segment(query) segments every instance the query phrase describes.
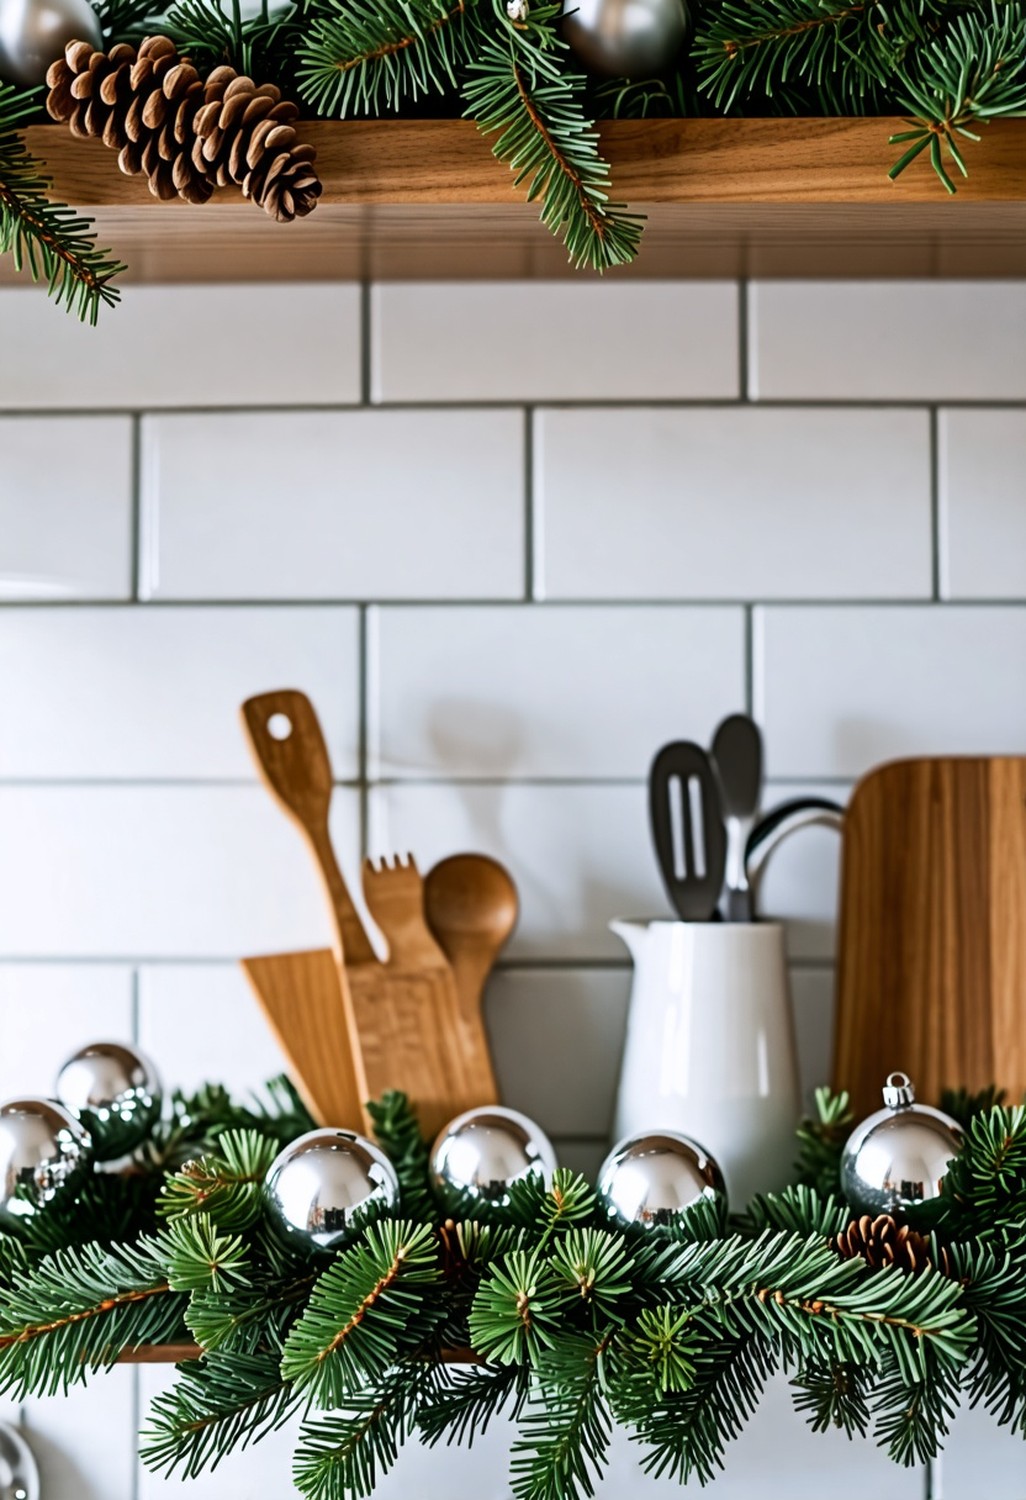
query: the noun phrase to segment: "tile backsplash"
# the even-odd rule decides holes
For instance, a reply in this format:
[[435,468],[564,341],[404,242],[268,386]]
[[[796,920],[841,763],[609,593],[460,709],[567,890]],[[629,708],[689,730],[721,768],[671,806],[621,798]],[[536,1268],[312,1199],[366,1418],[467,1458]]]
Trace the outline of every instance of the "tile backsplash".
[[[609,918],[666,911],[647,831],[645,777],[652,752],[670,736],[707,737],[725,712],[750,707],[766,732],[768,801],[814,790],[843,799],[870,764],[903,753],[1026,751],[1026,284],[591,283],[132,289],[92,333],[27,291],[0,291],[0,926],[0,1089],[45,1092],[64,1053],[94,1035],[134,1033],[173,1083],[216,1077],[243,1091],[281,1065],[234,961],[240,954],[320,944],[329,934],[318,886],[298,836],[258,784],[236,720],[241,699],[274,686],[302,686],[318,704],[336,771],[334,836],[353,877],[361,854],[412,848],[424,865],[460,848],[488,850],[510,864],[522,897],[521,924],[486,1006],[503,1092],[552,1131],[567,1162],[594,1165],[609,1127],[631,976]],[[819,1495],[971,1500],[981,1464],[1008,1494],[1026,1495],[1025,1450],[971,1416],[958,1421],[950,1455],[928,1475],[894,1469],[867,1447],[807,1436],[777,1382],[714,1494]],[[22,1417],[43,1461],[46,1500],[147,1500],[175,1486],[138,1470],[132,1433],[139,1406],[168,1373],[123,1371],[67,1403],[30,1403]],[[781,849],[763,887],[767,912],[786,920],[804,1084],[822,1082],[829,1068],[837,838],[814,829]],[[424,1491],[506,1497],[501,1435],[477,1454],[405,1460]],[[281,1437],[193,1491],[223,1500],[281,1500],[288,1487],[287,1441]],[[638,1494],[628,1453],[616,1450],[609,1495]],[[111,1462],[95,1459],[100,1426]]]

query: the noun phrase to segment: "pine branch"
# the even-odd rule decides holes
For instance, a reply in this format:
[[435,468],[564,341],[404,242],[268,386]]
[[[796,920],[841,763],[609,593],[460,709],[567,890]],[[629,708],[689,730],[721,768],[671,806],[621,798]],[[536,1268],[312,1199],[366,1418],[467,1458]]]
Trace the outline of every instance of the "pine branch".
[[434,1446],[443,1436],[447,1443],[472,1445],[475,1437],[484,1436],[490,1422],[510,1406],[513,1419],[518,1421],[528,1393],[528,1372],[525,1366],[504,1365],[467,1370],[452,1366],[441,1372],[443,1378],[434,1398],[422,1404],[418,1417],[418,1431],[428,1446]]
[[562,5],[544,3],[533,7],[528,21],[515,26],[501,16],[498,34],[482,34],[462,88],[468,111],[484,134],[498,134],[492,152],[516,173],[514,186],[526,184],[528,201],[542,200],[541,222],[562,237],[572,264],[601,270],[633,260],[641,237],[641,218],[609,200],[610,171],[599,154],[597,132],[583,111],[584,77],[564,62],[565,46],[554,30]]
[[395,1463],[400,1446],[412,1435],[421,1403],[437,1393],[437,1371],[429,1361],[413,1359],[398,1365],[373,1383],[350,1392],[337,1413],[304,1424],[292,1471],[298,1491],[310,1500],[368,1500],[380,1479]]
[[27,152],[18,129],[35,112],[35,94],[19,94],[13,87],[0,83],[0,254],[11,254],[17,271],[27,268],[33,280],[46,279],[50,296],[85,321],[96,323],[100,305],[113,306],[120,298],[112,280],[125,268],[106,251],[98,249],[90,220],[78,216],[71,208],[48,199],[51,183],[42,164]]
[[19,1273],[0,1289],[0,1390],[21,1399],[29,1395],[51,1395],[87,1378],[88,1371],[112,1365],[124,1349],[148,1343],[168,1342],[181,1334],[186,1297],[175,1292],[166,1276],[164,1249],[156,1240],[144,1239],[137,1245],[109,1248],[93,1245],[62,1251]]
[[847,1092],[835,1094],[827,1087],[816,1088],[814,1099],[816,1110],[816,1118],[802,1118],[797,1131],[799,1147],[795,1168],[796,1181],[811,1187],[824,1196],[840,1193],[840,1165],[843,1147],[855,1123]]
[[403,1215],[413,1218],[431,1218],[435,1216],[436,1206],[428,1184],[429,1143],[423,1137],[417,1116],[406,1094],[400,1091],[388,1091],[377,1101],[367,1104],[377,1140],[392,1162],[399,1180]]
[[214,1354],[178,1367],[178,1378],[171,1388],[155,1397],[151,1405],[149,1426],[142,1434],[140,1456],[150,1470],[169,1474],[180,1468],[183,1478],[194,1478],[206,1469],[213,1470],[230,1451],[242,1449],[283,1425],[300,1405],[299,1398],[281,1376],[277,1354],[234,1352],[230,1356]]
[[608,1335],[593,1337],[565,1335],[550,1347],[538,1362],[536,1384],[520,1424],[520,1434],[513,1446],[511,1465],[512,1488],[517,1500],[579,1500],[579,1496],[592,1496],[603,1468],[611,1434],[611,1423],[602,1392],[603,1364],[609,1340]]
[[804,1364],[792,1382],[795,1410],[807,1415],[812,1432],[825,1432],[833,1428],[843,1430],[849,1438],[856,1436],[865,1437],[871,1417],[868,1401],[869,1390],[876,1380],[876,1374],[854,1364],[832,1361],[811,1361]]
[[974,127],[1001,117],[1009,118],[1026,116],[1026,8],[1009,0],[993,0],[989,16],[966,14],[955,17],[944,36],[917,50],[899,76],[901,107],[915,117],[910,129],[890,137],[891,144],[910,143],[888,175],[894,180],[923,152],[928,150],[932,167],[950,195],[957,189],[944,163],[945,151],[962,177],[968,175],[958,138],[978,142],[980,138]]
[[203,1213],[224,1229],[239,1230],[249,1227],[261,1215],[264,1178],[278,1151],[277,1142],[256,1130],[229,1129],[218,1136],[216,1151],[186,1162],[166,1182],[159,1203],[161,1214],[170,1219]]
[[341,1253],[316,1284],[304,1313],[289,1332],[282,1358],[282,1373],[322,1407],[341,1407],[361,1386],[381,1380],[402,1350],[421,1343],[429,1336],[441,1311],[430,1307],[432,1288],[441,1280],[434,1233],[430,1225],[385,1221],[369,1225],[360,1243]]
[[899,1369],[893,1368],[876,1384],[871,1405],[877,1416],[875,1431],[878,1442],[894,1461],[907,1467],[932,1461],[939,1452],[957,1408],[958,1382],[956,1372],[939,1365],[932,1368],[920,1379],[911,1380]]
[[477,0],[350,0],[344,8],[322,2],[309,11],[298,51],[300,85],[303,98],[321,114],[343,118],[357,112],[376,115],[457,86],[457,70],[473,56],[477,39],[465,22]]
[[566,1285],[546,1262],[542,1250],[537,1248],[531,1251],[516,1250],[507,1254],[487,1272],[478,1289],[469,1315],[469,1327],[473,1348],[483,1358],[503,1364],[533,1363],[545,1349],[550,1348],[561,1329],[561,1314],[570,1298]]

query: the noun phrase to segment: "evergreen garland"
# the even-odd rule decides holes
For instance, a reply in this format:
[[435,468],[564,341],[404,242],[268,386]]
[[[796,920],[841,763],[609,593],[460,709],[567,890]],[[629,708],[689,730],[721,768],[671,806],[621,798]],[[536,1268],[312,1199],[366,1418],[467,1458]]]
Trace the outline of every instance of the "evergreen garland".
[[[307,1500],[353,1500],[369,1496],[408,1438],[468,1444],[502,1413],[516,1422],[510,1474],[516,1500],[577,1500],[595,1489],[614,1426],[632,1433],[645,1472],[706,1483],[716,1475],[774,1370],[790,1374],[796,1407],[814,1430],[872,1436],[899,1464],[921,1463],[939,1452],[960,1398],[981,1404],[1000,1422],[1026,1437],[1026,1107],[1007,1108],[992,1094],[951,1096],[966,1123],[966,1141],[925,1224],[932,1262],[913,1271],[842,1256],[834,1239],[853,1217],[837,1187],[840,1144],[850,1125],[846,1097],[819,1091],[816,1120],[802,1124],[796,1186],[758,1199],[728,1223],[719,1207],[702,1202],[671,1231],[613,1229],[588,1182],[561,1168],[551,1185],[518,1184],[507,1208],[492,1207],[482,1222],[456,1221],[435,1206],[427,1180],[427,1150],[405,1097],[394,1093],[372,1107],[377,1132],[401,1179],[402,1202],[332,1257],[309,1261],[277,1240],[266,1223],[259,1184],[280,1144],[311,1124],[293,1092],[280,1080],[264,1105],[238,1107],[217,1087],[175,1101],[128,1175],[95,1174],[72,1204],[58,1197],[17,1236],[0,1233],[0,1392],[20,1397],[65,1391],[139,1344],[196,1340],[203,1352],[152,1405],[141,1453],[153,1470],[195,1475],[300,1414],[294,1481]],[[104,1214],[121,1239],[99,1232]]]
[[[590,79],[574,61],[560,34],[561,0],[309,0],[272,7],[269,0],[251,18],[214,0],[180,0],[158,24],[201,68],[228,62],[241,72],[275,79],[312,114],[339,119],[425,110],[474,118],[529,199],[540,202],[542,220],[563,239],[572,263],[602,269],[632,260],[641,239],[642,221],[616,202],[594,122],[603,117],[712,114],[907,115],[909,127],[890,138],[898,150],[892,178],[924,152],[948,193],[967,172],[965,148],[991,119],[1026,115],[1026,0],[691,0],[694,33],[677,65],[662,78],[636,81]],[[112,280],[122,267],[95,247],[88,222],[46,199],[45,169],[25,154],[16,130],[38,111],[35,93],[0,87],[0,243],[83,317],[94,319],[100,306],[117,300]],[[107,47],[153,30],[160,8],[145,0],[94,0]]]

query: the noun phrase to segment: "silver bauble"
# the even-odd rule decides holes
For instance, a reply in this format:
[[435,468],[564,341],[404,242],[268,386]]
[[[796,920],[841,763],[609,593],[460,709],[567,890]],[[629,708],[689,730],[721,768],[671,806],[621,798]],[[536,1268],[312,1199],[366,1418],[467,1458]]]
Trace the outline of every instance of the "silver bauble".
[[563,34],[576,57],[590,72],[623,78],[650,78],[666,71],[673,63],[683,44],[688,28],[688,14],[684,0],[564,0]]
[[597,1185],[600,1202],[610,1218],[620,1227],[635,1225],[648,1229],[671,1226],[691,1207],[701,1200],[726,1204],[726,1191],[722,1173],[714,1158],[700,1145],[682,1133],[671,1129],[637,1134],[626,1138],[614,1147],[601,1167]]
[[147,1057],[131,1045],[113,1042],[96,1042],[81,1048],[66,1061],[58,1075],[56,1091],[59,1099],[83,1124],[92,1138],[94,1155],[99,1160],[108,1161],[126,1155],[146,1140],[161,1115],[162,1089],[157,1070]]
[[534,1122],[520,1112],[496,1104],[472,1109],[454,1118],[438,1135],[431,1154],[431,1181],[441,1201],[452,1213],[472,1212],[478,1204],[507,1205],[512,1184],[537,1176],[547,1187],[557,1168],[557,1156],[547,1136]]
[[39,1500],[40,1488],[38,1469],[32,1452],[24,1438],[16,1428],[5,1423],[0,1423],[0,1500]]
[[57,1193],[75,1186],[88,1164],[91,1145],[87,1132],[69,1111],[56,1101],[39,1098],[10,1100],[0,1107],[0,1227],[15,1228],[52,1200]]
[[79,40],[88,42],[98,50],[104,45],[97,14],[87,0],[0,0],[0,79],[28,87],[44,84],[47,69],[62,53],[69,42]]
[[270,1218],[285,1240],[306,1251],[333,1252],[351,1241],[368,1222],[399,1205],[399,1184],[392,1162],[374,1143],[355,1133],[344,1129],[319,1128],[297,1138],[282,1149],[265,1175],[264,1197]]
[[883,1089],[884,1108],[865,1119],[852,1133],[844,1147],[841,1165],[841,1187],[848,1204],[859,1213],[877,1215],[885,1213],[900,1219],[905,1210],[939,1196],[949,1162],[960,1150],[963,1137],[957,1122],[940,1110],[915,1102],[913,1086],[904,1072],[890,1073]]

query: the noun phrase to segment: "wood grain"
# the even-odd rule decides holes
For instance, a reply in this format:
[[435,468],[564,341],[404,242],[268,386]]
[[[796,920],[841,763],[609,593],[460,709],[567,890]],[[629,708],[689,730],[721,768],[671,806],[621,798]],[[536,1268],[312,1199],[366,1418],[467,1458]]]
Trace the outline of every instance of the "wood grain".
[[[1026,121],[995,121],[969,151],[970,177],[949,201],[925,161],[916,162],[896,185],[886,176],[895,154],[886,137],[904,123],[897,119],[607,121],[600,133],[613,166],[616,194],[649,216],[643,254],[616,276],[1014,276],[1026,273]],[[141,281],[552,277],[569,274],[563,249],[538,222],[537,208],[517,200],[510,177],[471,122],[454,120],[389,120],[366,122],[306,122],[304,132],[317,149],[326,195],[313,216],[282,227],[226,189],[201,208],[156,202],[142,178],[125,178],[101,141],[74,139],[62,126],[32,126],[26,133],[29,147],[47,161],[58,194],[95,215],[102,238],[130,262],[131,275]],[[7,261],[0,263],[0,281],[14,277]]]
[[335,954],[329,949],[246,958],[240,961],[266,1019],[285,1056],[290,1077],[311,1114],[319,1124],[368,1132],[372,1126],[364,1104],[372,1095],[367,1086],[359,1051],[354,1051],[345,1017],[344,998]]
[[920,1098],[935,1103],[945,1085],[979,1089],[994,1081],[1017,1100],[1026,1089],[1026,758],[966,758],[905,760],[877,768],[857,788],[845,818],[834,1064],[834,1085],[850,1091],[857,1114],[879,1107],[882,1081],[893,1068],[909,1072]]

